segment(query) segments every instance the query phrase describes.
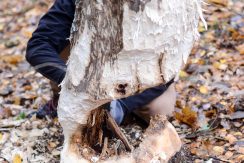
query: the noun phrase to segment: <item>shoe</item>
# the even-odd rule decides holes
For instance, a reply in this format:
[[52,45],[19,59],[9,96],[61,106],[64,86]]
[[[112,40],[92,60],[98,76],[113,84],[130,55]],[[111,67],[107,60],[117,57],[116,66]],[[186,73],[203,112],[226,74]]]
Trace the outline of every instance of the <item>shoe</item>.
[[46,116],[50,117],[51,118],[56,118],[57,116],[57,111],[58,99],[55,98],[49,101],[44,105],[42,106],[36,111],[28,115],[28,117],[33,117],[31,116],[36,115],[37,118],[42,119],[46,118]]

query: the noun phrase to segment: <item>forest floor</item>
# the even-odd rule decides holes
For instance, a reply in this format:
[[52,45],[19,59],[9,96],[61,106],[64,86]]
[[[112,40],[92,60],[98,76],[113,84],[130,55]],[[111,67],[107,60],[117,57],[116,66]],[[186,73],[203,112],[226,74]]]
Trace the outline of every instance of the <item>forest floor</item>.
[[[210,163],[213,162],[242,162],[244,159],[244,88],[244,2],[241,0],[209,0],[211,4],[204,7],[206,10],[204,16],[208,24],[208,30],[205,30],[202,23],[200,23],[199,31],[202,36],[195,46],[184,70],[180,72],[180,79],[177,83],[176,88],[178,93],[175,116],[171,120],[182,140],[188,148],[193,162],[199,163],[204,162]],[[34,70],[25,60],[25,53],[27,41],[31,36],[41,16],[47,11],[53,0],[12,0],[10,1],[0,1],[0,163],[8,162],[19,163],[24,162],[39,163],[43,162],[47,163],[58,162],[63,140],[62,130],[57,119],[38,120],[33,116],[30,120],[25,116],[35,110],[49,100],[51,96],[49,82]]]

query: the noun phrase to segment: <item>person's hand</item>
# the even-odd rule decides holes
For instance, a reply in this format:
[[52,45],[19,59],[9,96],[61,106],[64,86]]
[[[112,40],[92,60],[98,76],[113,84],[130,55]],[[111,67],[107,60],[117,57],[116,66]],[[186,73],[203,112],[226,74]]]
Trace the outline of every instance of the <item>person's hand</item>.
[[126,108],[124,107],[123,106],[119,101],[120,100],[115,100],[110,103],[109,112],[110,114],[114,119],[119,126],[121,124],[123,120],[125,115],[126,115]]

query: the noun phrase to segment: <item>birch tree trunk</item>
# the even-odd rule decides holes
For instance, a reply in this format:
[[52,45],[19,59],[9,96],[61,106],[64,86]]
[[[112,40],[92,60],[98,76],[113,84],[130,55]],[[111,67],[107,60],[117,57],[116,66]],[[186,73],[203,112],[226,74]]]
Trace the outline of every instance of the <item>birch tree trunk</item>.
[[[200,0],[88,0],[90,1],[77,0],[75,16],[71,32],[71,55],[68,62],[68,66],[66,75],[62,85],[58,109],[58,113],[59,119],[63,128],[65,138],[64,147],[61,157],[61,162],[85,162],[72,144],[74,137],[81,126],[85,126],[91,111],[108,102],[114,99],[125,97],[138,93],[146,89],[169,81],[177,76],[178,72],[186,61],[194,42],[198,36],[198,21],[201,14]],[[140,149],[133,151],[130,155],[123,157],[123,161],[138,162],[138,158],[145,152],[152,154],[144,162],[151,160],[161,152],[165,152],[165,157],[162,162],[166,161],[180,149],[180,141],[176,132],[171,124],[162,117],[154,120],[154,126],[150,125],[148,129],[148,139],[141,143]],[[149,137],[154,128],[156,123],[156,134],[155,138]],[[169,148],[174,144],[175,149]],[[165,142],[169,142],[165,149]],[[142,149],[147,147],[151,150]],[[157,145],[152,144],[153,140]]]

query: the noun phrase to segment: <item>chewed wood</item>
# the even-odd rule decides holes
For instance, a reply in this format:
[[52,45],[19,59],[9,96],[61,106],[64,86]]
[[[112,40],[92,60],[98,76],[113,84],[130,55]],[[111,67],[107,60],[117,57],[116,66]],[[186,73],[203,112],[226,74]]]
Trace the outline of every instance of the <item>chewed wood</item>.
[[[65,139],[64,149],[61,155],[61,161],[82,162],[80,158],[70,152],[71,144],[71,139],[79,126],[86,125],[92,111],[102,105],[115,99],[124,98],[160,84],[168,82],[172,79],[177,77],[180,70],[186,62],[195,41],[199,38],[198,27],[199,18],[202,18],[201,5],[201,0],[92,0],[86,1],[80,0],[76,0],[76,8],[75,17],[71,31],[71,54],[68,62],[66,75],[61,85],[61,89],[58,109],[59,120],[63,128]],[[154,131],[156,135],[159,134],[157,138],[149,137],[145,140],[145,146],[141,145],[141,150],[149,146],[153,150],[161,152],[167,152],[166,156],[170,157],[176,152],[178,148],[164,147],[162,142],[167,141],[174,144],[166,134],[173,134],[177,139],[177,134],[172,126],[168,125],[165,131],[159,124]],[[152,144],[151,141],[159,143],[159,145]],[[156,154],[150,151],[143,150],[149,153]],[[130,156],[124,159],[130,160]]]

